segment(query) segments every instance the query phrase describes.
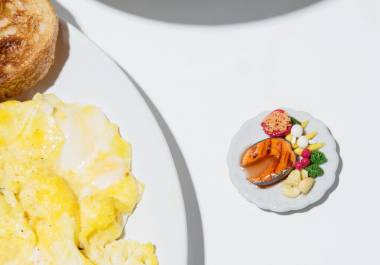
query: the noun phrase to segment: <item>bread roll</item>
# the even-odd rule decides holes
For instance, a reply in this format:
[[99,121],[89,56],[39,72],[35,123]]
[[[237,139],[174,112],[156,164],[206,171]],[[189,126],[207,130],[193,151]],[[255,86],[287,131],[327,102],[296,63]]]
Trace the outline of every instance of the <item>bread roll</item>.
[[4,99],[18,95],[24,92],[32,87],[46,75],[54,60],[55,49],[58,32],[58,19],[54,10],[49,0],[0,0],[0,99]]

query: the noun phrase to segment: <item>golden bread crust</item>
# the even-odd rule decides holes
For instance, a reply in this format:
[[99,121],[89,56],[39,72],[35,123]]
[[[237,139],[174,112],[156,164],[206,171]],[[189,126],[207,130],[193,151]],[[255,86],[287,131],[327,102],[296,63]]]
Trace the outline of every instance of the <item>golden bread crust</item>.
[[0,0],[0,99],[4,99],[15,96],[24,92],[33,86],[46,75],[54,60],[55,49],[58,32],[58,19],[52,6],[49,0]]

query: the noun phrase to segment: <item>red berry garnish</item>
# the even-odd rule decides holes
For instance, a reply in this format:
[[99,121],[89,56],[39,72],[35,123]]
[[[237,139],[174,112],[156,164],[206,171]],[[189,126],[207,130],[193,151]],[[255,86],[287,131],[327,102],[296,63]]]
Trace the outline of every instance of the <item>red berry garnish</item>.
[[311,154],[311,151],[308,149],[306,148],[302,151],[301,156],[304,158],[310,158]]
[[295,167],[298,171],[299,170],[303,169],[303,165],[301,161],[297,161],[296,163],[295,161]]
[[303,168],[306,167],[310,165],[310,159],[308,158],[302,158],[302,160],[300,161],[302,165]]

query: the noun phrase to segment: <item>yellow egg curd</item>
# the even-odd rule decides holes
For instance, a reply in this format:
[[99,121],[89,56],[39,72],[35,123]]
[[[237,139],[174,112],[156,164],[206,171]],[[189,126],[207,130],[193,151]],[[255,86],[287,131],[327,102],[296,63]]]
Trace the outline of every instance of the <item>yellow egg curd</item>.
[[158,265],[154,246],[150,243],[143,244],[132,240],[120,239],[123,229],[123,216],[132,214],[141,197],[143,186],[131,173],[131,149],[129,144],[121,138],[118,127],[109,121],[97,107],[77,104],[66,104],[53,95],[45,95],[37,94],[32,100],[24,102],[12,101],[0,103],[0,264],[7,265]]

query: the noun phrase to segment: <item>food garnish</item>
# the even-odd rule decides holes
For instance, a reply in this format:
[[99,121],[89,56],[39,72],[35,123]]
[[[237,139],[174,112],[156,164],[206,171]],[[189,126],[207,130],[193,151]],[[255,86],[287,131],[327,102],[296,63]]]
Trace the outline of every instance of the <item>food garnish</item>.
[[309,122],[309,120],[306,120],[302,122],[301,123],[302,128],[306,128],[308,126]]
[[291,171],[287,178],[285,182],[289,184],[299,185],[298,184],[300,183],[301,179],[301,172],[298,170],[294,170],[292,171]]
[[291,135],[295,137],[298,137],[302,136],[303,132],[303,129],[301,125],[297,124],[296,124],[292,126],[291,131]]
[[310,161],[311,159],[312,164],[319,164],[317,165],[327,162],[327,159],[324,153],[320,151],[313,151],[310,156]]
[[312,178],[309,177],[304,179],[299,183],[298,187],[300,191],[304,194],[307,194],[311,189],[315,182],[316,181]]
[[308,147],[309,143],[309,140],[304,136],[302,136],[298,138],[297,143],[298,147],[303,149]]
[[287,135],[290,131],[292,127],[292,123],[290,118],[287,113],[283,110],[281,109],[277,109],[272,112],[265,117],[261,124],[262,127],[265,133],[271,137],[282,137]]
[[298,171],[299,170],[303,169],[303,166],[301,161],[298,161],[295,163],[295,167]]
[[301,154],[302,157],[305,158],[310,158],[311,154],[311,151],[310,150],[306,148],[306,149],[303,150]]
[[308,171],[304,169],[302,169],[301,172],[301,178],[303,179],[308,178]]
[[299,121],[295,118],[291,116],[289,116],[291,121],[292,125],[297,125],[295,124],[301,125],[301,122]]
[[298,189],[298,185],[291,184],[284,181],[283,185],[282,183],[282,188],[283,194],[287,197],[291,198],[295,198],[299,196],[300,194],[300,190]]
[[324,173],[323,169],[318,165],[317,164],[313,164],[305,168],[306,172],[307,170],[308,172],[309,177],[315,178],[323,175]]
[[[306,132],[306,129],[310,121],[307,120],[293,125],[289,134],[284,138],[291,143],[295,153],[297,156],[297,161],[295,164],[295,170],[301,171],[302,180],[302,184],[298,187],[300,189],[301,193],[306,194],[310,191],[314,184],[314,178],[324,175],[324,170],[319,166],[327,161],[327,159],[323,152],[319,151],[325,144],[321,142],[317,142],[313,139],[319,134],[315,131],[310,132]],[[283,188],[283,192],[286,196],[294,198],[295,192],[288,194],[287,192],[290,188]],[[284,182],[288,181],[286,179]]]
[[312,151],[318,150],[322,148],[325,144],[323,143],[313,143],[315,144],[310,144],[308,147],[309,150]]
[[309,141],[310,142],[317,134],[318,133],[314,131],[314,132],[307,133],[305,136]]
[[302,166],[305,167],[309,166],[310,164],[310,159],[308,158],[302,158],[301,161]]
[[302,171],[295,169],[289,175],[283,182],[282,187],[282,193],[287,197],[291,198],[295,198],[299,196],[301,194],[307,194],[311,189],[314,184],[315,180],[312,178],[308,177],[307,173],[303,169]]

